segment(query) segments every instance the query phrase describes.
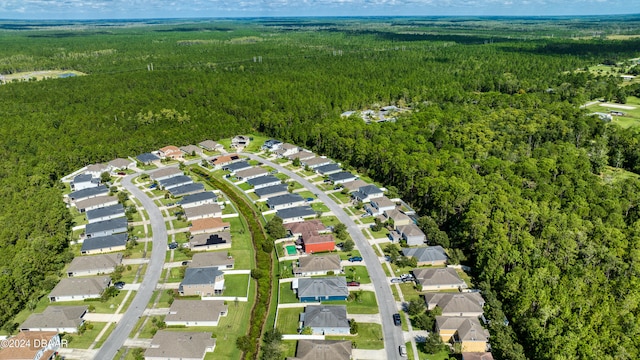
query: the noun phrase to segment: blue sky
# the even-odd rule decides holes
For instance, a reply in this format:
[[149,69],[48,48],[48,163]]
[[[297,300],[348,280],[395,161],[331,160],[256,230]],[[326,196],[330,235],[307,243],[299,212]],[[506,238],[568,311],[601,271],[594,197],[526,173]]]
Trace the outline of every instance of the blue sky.
[[140,18],[217,17],[293,16],[373,16],[388,15],[411,16],[453,15],[471,15],[475,16],[490,15],[587,15],[632,14],[640,13],[640,0],[0,0],[0,19],[115,19]]

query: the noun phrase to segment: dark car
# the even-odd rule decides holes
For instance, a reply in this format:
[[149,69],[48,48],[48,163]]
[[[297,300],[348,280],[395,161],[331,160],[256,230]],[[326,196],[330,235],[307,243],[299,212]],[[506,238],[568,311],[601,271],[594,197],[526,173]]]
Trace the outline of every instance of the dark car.
[[178,247],[178,243],[174,242],[168,244],[169,249],[174,250],[172,249],[177,249]]
[[189,261],[184,261],[180,264],[183,266],[187,266],[189,263]]
[[309,197],[305,199],[307,200],[305,201],[309,202],[314,201],[314,198],[310,197]]
[[150,186],[147,187],[150,189],[155,189],[157,186],[157,184],[153,183],[155,184],[151,184]]
[[127,174],[124,172],[118,172],[117,175],[124,176]]
[[350,281],[352,282],[348,282],[347,285],[348,286],[360,286],[360,282],[354,281]]
[[355,257],[350,257],[348,260],[348,261],[353,262],[359,262],[363,261],[363,258],[359,256],[353,256]]
[[399,313],[395,313],[394,315],[393,313],[393,319],[394,323],[396,326],[400,326],[401,324],[401,318]]
[[114,283],[114,287],[119,290],[122,290],[124,288],[125,282],[121,281],[117,281],[119,282]]

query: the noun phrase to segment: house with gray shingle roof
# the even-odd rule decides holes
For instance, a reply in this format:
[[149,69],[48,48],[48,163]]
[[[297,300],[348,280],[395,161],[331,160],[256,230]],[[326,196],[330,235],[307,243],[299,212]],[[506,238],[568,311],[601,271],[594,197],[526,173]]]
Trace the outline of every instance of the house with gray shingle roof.
[[293,268],[293,272],[295,276],[303,276],[326,275],[330,271],[337,275],[342,272],[341,260],[339,255],[333,254],[334,255],[310,256],[303,256],[298,259],[298,265]]
[[224,170],[230,171],[232,175],[240,171],[252,168],[253,166],[249,164],[246,160],[235,162],[225,165],[223,165],[222,168]]
[[227,315],[228,311],[228,307],[224,301],[212,300],[174,300],[170,307],[169,311],[164,320],[167,326],[205,327],[206,326],[217,326],[220,318]]
[[454,268],[419,268],[412,271],[416,280],[422,287],[422,291],[436,291],[454,289],[462,289],[467,288],[465,281],[461,279]]
[[384,193],[381,189],[374,185],[366,185],[361,187],[356,191],[351,194],[352,198],[357,201],[367,202],[373,199],[383,197]]
[[197,193],[205,191],[204,190],[204,185],[200,183],[190,183],[192,184],[187,184],[179,186],[176,187],[169,190],[172,196],[178,197]]
[[303,162],[304,162],[313,158],[316,156],[314,153],[306,150],[303,150],[288,156],[288,159],[294,161],[292,160],[298,159],[300,160],[302,165],[304,166]]
[[189,221],[191,221],[208,217],[215,217],[222,218],[222,210],[220,206],[216,203],[212,203],[210,204],[205,204],[197,206],[183,208],[186,216]]
[[115,234],[119,233],[123,233],[127,232],[128,228],[128,223],[126,217],[120,217],[111,219],[87,224],[85,228],[85,234],[87,238],[106,236]]
[[115,271],[116,267],[122,263],[123,255],[120,253],[115,253],[111,254],[103,254],[92,256],[81,256],[73,259],[66,271],[68,277],[88,276],[111,273]]
[[206,268],[186,268],[184,278],[180,284],[178,290],[181,296],[192,296],[196,295],[201,296],[213,296],[222,294],[224,287],[224,280],[223,273],[215,267],[208,267]]
[[129,159],[119,158],[117,158],[112,160],[107,164],[110,166],[115,170],[121,170],[128,169],[134,166],[135,164],[136,163]]
[[235,259],[232,257],[225,251],[221,252],[219,251],[217,252],[207,252],[194,254],[192,259],[190,263],[189,262],[189,267],[195,268],[202,267],[202,268],[209,267],[215,268],[219,270],[232,269],[234,268]]
[[263,176],[247,180],[247,183],[253,186],[254,189],[259,189],[271,186],[277,185],[282,183],[282,180],[272,175],[265,175],[267,176]]
[[307,201],[303,197],[298,194],[292,193],[288,193],[282,195],[271,197],[267,200],[268,207],[272,210],[278,210],[303,205]]
[[157,155],[150,153],[144,153],[137,156],[136,157],[137,161],[138,161],[143,164],[147,165],[160,161],[160,159]]
[[365,206],[365,210],[370,214],[375,216],[382,215],[386,211],[396,210],[396,203],[385,196],[380,197],[371,199],[369,204]]
[[62,278],[50,293],[48,297],[51,302],[76,301],[94,298],[100,298],[103,292],[111,283],[111,278],[108,276],[99,276],[95,277],[75,278]]
[[128,233],[122,233],[106,236],[97,237],[89,238],[85,239],[82,243],[81,254],[85,255],[105,253],[113,252],[118,251],[125,251],[128,238]]
[[100,185],[95,187],[85,188],[81,190],[75,191],[68,194],[68,197],[71,201],[76,202],[92,198],[99,196],[108,194],[109,190],[103,185]]
[[449,342],[453,344],[460,343],[463,352],[485,352],[487,349],[487,344],[489,336],[489,332],[482,327],[477,317],[454,317],[436,316],[436,328],[443,342]]
[[335,277],[313,278],[297,278],[292,281],[292,286],[298,297],[301,302],[340,300],[346,300],[348,296],[348,290],[345,276],[337,276]]
[[310,206],[306,205],[291,208],[281,209],[276,212],[276,216],[280,217],[283,221],[283,223],[287,223],[303,221],[306,218],[314,217],[318,214]]
[[90,188],[96,187],[100,185],[100,179],[95,179],[89,174],[80,174],[75,176],[70,184],[72,191],[77,191],[85,189]]
[[220,144],[215,141],[211,140],[207,140],[200,142],[198,145],[202,148],[209,151],[214,151],[219,150],[225,148]]
[[288,192],[288,184],[280,184],[274,185],[257,189],[254,192],[261,200],[268,199],[275,196],[287,194]]
[[445,265],[448,259],[446,252],[442,246],[438,245],[436,246],[426,246],[410,248],[403,248],[402,251],[403,255],[407,257],[412,257],[416,259],[418,266],[424,266]]
[[305,167],[308,167],[312,169],[318,168],[318,167],[327,165],[332,164],[333,161],[331,159],[324,157],[314,157],[307,159],[301,160],[301,165]]
[[406,242],[408,246],[418,246],[426,244],[426,236],[418,226],[412,223],[405,225],[399,225],[394,222],[398,233]]
[[190,177],[185,175],[179,175],[169,178],[158,181],[160,189],[165,190],[170,190],[177,187],[185,185],[192,184],[194,180]]
[[267,175],[268,171],[265,169],[261,167],[253,167],[251,168],[242,170],[235,173],[236,178],[240,181],[244,181],[255,178]]
[[347,317],[346,305],[338,305],[334,306],[322,305],[310,305],[305,308],[305,312],[300,315],[300,321],[303,325],[303,327],[309,327],[314,335],[348,335],[350,332],[350,326]]
[[118,204],[118,198],[114,196],[98,196],[93,198],[77,201],[75,204],[79,212],[83,212],[99,208],[113,205]]
[[330,163],[328,164],[316,167],[314,169],[317,173],[324,176],[336,174],[342,172],[342,169],[340,165],[334,163]]
[[330,181],[334,184],[340,184],[352,181],[357,180],[357,176],[349,172],[345,171],[341,171],[341,172],[334,173],[332,174],[328,177]]
[[457,316],[478,317],[482,315],[483,313],[484,300],[479,292],[461,293],[450,293],[437,292],[433,293],[425,293],[425,300],[428,310],[433,310],[437,305],[442,311],[442,316]]
[[217,202],[217,195],[211,191],[201,192],[184,196],[178,203],[184,210],[189,207],[193,207],[202,205],[207,204],[213,204]]
[[178,148],[186,155],[193,156],[193,154],[198,155],[202,154],[203,152],[202,148],[194,145],[186,145]]
[[123,217],[125,217],[125,212],[124,207],[120,204],[114,204],[116,205],[106,206],[101,208],[90,210],[86,212],[86,216],[88,223],[93,223]]
[[33,313],[18,327],[22,331],[54,331],[60,333],[77,333],[78,329],[84,322],[83,316],[87,313],[88,306],[49,306],[41,313]]
[[145,360],[203,360],[207,352],[213,352],[216,345],[216,339],[211,337],[211,332],[180,332],[163,330],[159,330],[152,339],[150,347],[145,351],[144,356]]
[[231,247],[231,235],[229,231],[222,231],[224,232],[212,233],[207,233],[192,235],[189,241],[189,246],[192,251],[198,251],[217,250],[229,248]]
[[298,341],[296,352],[296,356],[292,358],[290,357],[286,360],[350,360],[352,357],[352,345],[351,341],[337,340],[307,340],[303,339]]
[[160,181],[174,177],[184,175],[183,171],[178,168],[179,167],[172,166],[171,167],[167,167],[157,170],[154,171],[149,174],[151,179],[154,181]]

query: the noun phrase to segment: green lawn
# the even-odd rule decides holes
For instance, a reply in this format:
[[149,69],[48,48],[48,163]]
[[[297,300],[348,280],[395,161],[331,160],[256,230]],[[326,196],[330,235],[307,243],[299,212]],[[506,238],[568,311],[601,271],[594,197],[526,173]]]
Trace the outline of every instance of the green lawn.
[[[339,254],[341,259],[344,260],[348,260],[348,258],[357,256],[361,256],[361,253],[357,250],[353,250],[349,252],[339,251],[338,254]],[[357,264],[359,263],[355,263],[353,264]]]
[[[423,351],[424,349],[423,345],[419,343],[417,345],[419,355],[418,356],[420,360],[447,360],[450,358],[450,354],[448,350],[444,350],[438,353],[434,354],[429,354]],[[412,355],[412,350],[410,344],[411,343],[407,343],[407,351],[408,355],[411,353]]]
[[351,266],[344,268],[344,272],[347,278],[347,281],[357,281],[363,284],[367,284],[372,283],[367,270],[365,266]]
[[76,334],[72,335],[68,334],[64,337],[68,342],[68,347],[73,348],[84,349],[88,349],[90,345],[94,342],[97,336],[100,332],[106,325],[106,323],[86,322],[90,324],[91,329],[87,329],[82,335]]
[[[253,302],[238,302],[232,301],[228,303],[228,315],[221,318],[218,327],[213,331],[217,339],[216,347],[213,353],[207,354],[206,359],[240,359],[240,353],[235,344],[237,338],[248,333],[248,320],[250,317],[251,306]],[[255,294],[255,285],[253,285],[250,294],[250,300]]]
[[232,246],[230,251],[235,260],[234,267],[237,269],[252,269],[254,260],[253,250],[253,246],[250,232],[248,230],[243,220],[239,217],[224,219],[230,223],[230,230],[232,237]]
[[278,316],[276,326],[283,334],[297,334],[300,313],[305,312],[303,307],[298,308],[282,308],[278,309]]
[[361,291],[361,295],[360,302],[353,301],[349,300],[345,301],[322,301],[322,304],[335,305],[347,305],[347,314],[374,314],[378,313],[378,309],[377,302],[375,297],[375,293],[370,291]]
[[126,264],[125,269],[130,266],[131,270],[125,270],[122,274],[122,275],[121,281],[123,281],[129,284],[132,283],[138,270],[141,265],[138,265],[135,264],[131,265],[127,265]]
[[321,203],[312,203],[311,206],[311,208],[317,212],[320,212],[325,213],[330,211],[330,210],[325,204]]
[[352,341],[354,348],[375,350],[384,348],[384,345],[381,325],[369,323],[358,323],[358,334],[354,336],[326,336],[325,340],[345,340]]
[[[407,302],[413,300],[417,300],[421,299],[420,294],[416,289],[415,286],[416,285],[412,282],[407,282],[409,283],[404,283],[398,284],[400,288],[405,301]],[[392,286],[393,289],[396,286]]]
[[179,220],[175,219],[177,220],[172,220],[173,229],[180,229],[189,227],[189,222],[185,220]]
[[280,299],[279,303],[283,304],[286,303],[298,303],[299,301],[296,295],[291,288],[291,284],[290,282],[287,282],[279,284],[279,295]]
[[331,194],[333,196],[339,201],[337,202],[343,203],[345,204],[350,202],[351,201],[351,197],[350,194],[343,194],[343,193],[339,191]]
[[275,173],[275,177],[283,181],[285,181],[289,180],[289,177],[285,174],[281,173],[277,173],[276,175]]
[[[283,261],[279,262],[279,269],[277,269],[280,278],[288,278],[293,277],[293,271],[292,273],[293,265],[297,261],[293,260],[286,260],[288,261]],[[278,248],[282,248],[281,244],[276,246]]]
[[297,341],[293,340],[294,341],[291,340],[287,341],[282,341],[281,344],[282,354],[285,359],[291,357],[295,357],[295,353],[297,344]]
[[248,183],[244,182],[237,185],[240,189],[246,192],[248,190],[252,188],[252,186]]
[[297,193],[297,194],[306,199],[308,198],[312,198],[314,199],[318,198],[310,191],[306,190],[298,192]]
[[144,338],[148,339],[153,338],[154,334],[153,331],[158,329],[158,327],[154,324],[152,320],[154,318],[158,320],[156,321],[164,321],[164,316],[152,316],[154,317],[149,317],[149,318],[144,326],[145,327],[140,331],[139,338]]
[[295,181],[291,181],[287,183],[290,191],[295,191],[299,189],[303,189],[304,187],[299,183]]
[[373,231],[372,227],[371,229],[370,227],[369,230],[374,237],[375,238],[386,238],[389,233],[389,230],[383,227],[378,231]]
[[328,227],[329,226],[334,226],[341,222],[334,216],[324,216],[320,218],[320,219],[323,224]]
[[247,297],[247,287],[249,280],[250,275],[246,274],[235,274],[231,275],[224,275],[225,283],[225,288],[222,296]]
[[115,328],[117,324],[115,323],[110,323],[107,329],[99,341],[97,342],[95,347],[93,348],[100,348],[103,344],[108,338]]

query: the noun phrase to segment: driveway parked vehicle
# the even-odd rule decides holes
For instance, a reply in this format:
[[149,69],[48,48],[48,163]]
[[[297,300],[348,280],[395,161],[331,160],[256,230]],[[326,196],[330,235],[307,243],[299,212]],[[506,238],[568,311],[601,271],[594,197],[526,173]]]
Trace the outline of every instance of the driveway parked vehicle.
[[359,256],[353,256],[355,257],[350,257],[348,260],[348,261],[353,262],[359,262],[363,261],[363,258]]

